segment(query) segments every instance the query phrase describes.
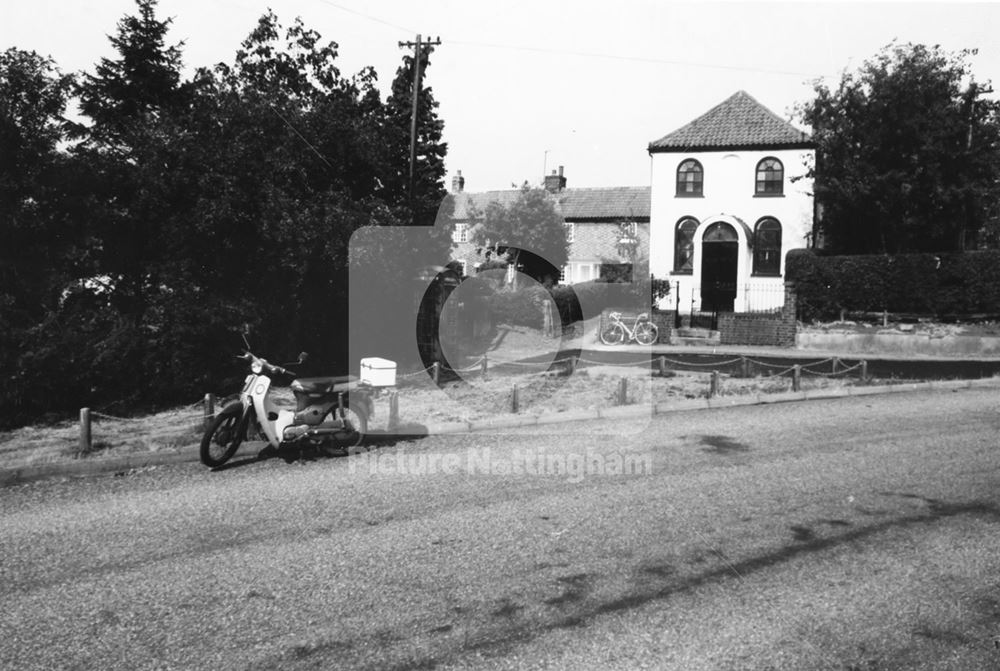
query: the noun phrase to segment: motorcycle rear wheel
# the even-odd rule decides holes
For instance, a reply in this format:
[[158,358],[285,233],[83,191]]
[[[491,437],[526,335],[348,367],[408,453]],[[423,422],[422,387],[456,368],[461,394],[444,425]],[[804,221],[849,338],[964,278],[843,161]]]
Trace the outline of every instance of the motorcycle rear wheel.
[[[360,409],[358,405],[348,402],[343,409],[343,418],[346,424],[344,429],[331,438],[325,439],[319,446],[320,452],[325,456],[343,456],[354,452],[361,448],[368,429],[367,413]],[[331,419],[336,420],[340,419],[340,412],[339,408],[334,408],[331,414]]]
[[200,459],[203,464],[213,468],[221,466],[233,456],[243,441],[249,420],[249,413],[245,413],[242,404],[235,404],[224,407],[214,419],[202,438],[200,449]]

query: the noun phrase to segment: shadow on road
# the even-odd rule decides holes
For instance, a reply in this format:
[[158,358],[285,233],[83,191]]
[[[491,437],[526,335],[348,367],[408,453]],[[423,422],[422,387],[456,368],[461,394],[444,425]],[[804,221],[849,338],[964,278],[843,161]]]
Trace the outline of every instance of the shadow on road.
[[376,450],[393,447],[399,444],[427,438],[429,434],[425,426],[414,424],[408,424],[399,431],[391,433],[383,432],[373,432],[367,435],[361,445],[351,448],[344,448],[328,455],[318,448],[310,446],[290,446],[277,449],[267,444],[255,452],[251,450],[245,454],[237,456],[221,466],[212,468],[211,472],[221,472],[243,467],[278,458],[288,464],[305,461],[317,461],[327,459],[338,459]]

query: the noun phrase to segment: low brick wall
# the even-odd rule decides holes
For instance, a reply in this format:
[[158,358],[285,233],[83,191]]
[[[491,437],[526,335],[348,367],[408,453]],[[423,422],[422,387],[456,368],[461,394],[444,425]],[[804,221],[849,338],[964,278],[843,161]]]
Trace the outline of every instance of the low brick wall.
[[728,312],[718,314],[718,328],[720,335],[720,344],[731,345],[775,346],[794,346],[796,342],[797,323],[796,316],[796,298],[794,285],[787,283],[785,287],[783,307],[779,311],[760,313],[742,313]]
[[651,321],[657,326],[658,332],[658,343],[670,343],[675,324],[675,318],[676,314],[674,310],[663,311],[654,309],[651,313]]

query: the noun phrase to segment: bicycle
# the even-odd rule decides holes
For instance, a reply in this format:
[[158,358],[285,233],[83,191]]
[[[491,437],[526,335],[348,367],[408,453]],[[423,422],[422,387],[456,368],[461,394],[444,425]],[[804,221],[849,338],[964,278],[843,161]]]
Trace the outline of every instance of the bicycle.
[[631,328],[621,319],[622,315],[620,312],[612,312],[609,316],[613,323],[601,328],[599,335],[600,341],[606,345],[616,345],[628,342],[635,341],[642,345],[650,345],[657,340],[658,332],[656,325],[649,321],[649,313],[641,313],[635,319]]

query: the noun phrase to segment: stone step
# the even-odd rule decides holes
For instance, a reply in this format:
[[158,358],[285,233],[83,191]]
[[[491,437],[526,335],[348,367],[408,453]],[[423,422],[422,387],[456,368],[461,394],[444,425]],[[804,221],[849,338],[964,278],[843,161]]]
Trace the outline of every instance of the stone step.
[[702,346],[716,346],[720,344],[721,339],[718,331],[711,331],[709,336],[682,336],[678,334],[673,335],[670,339],[670,344],[675,345]]
[[677,335],[684,338],[712,338],[718,336],[718,331],[703,328],[683,327],[676,330]]

